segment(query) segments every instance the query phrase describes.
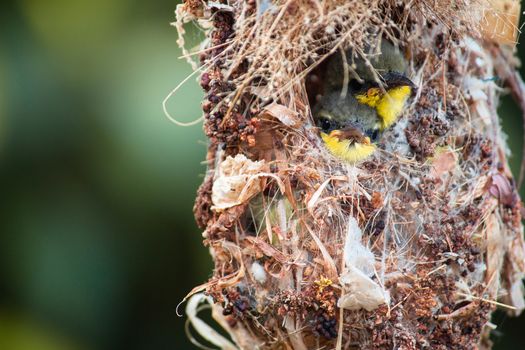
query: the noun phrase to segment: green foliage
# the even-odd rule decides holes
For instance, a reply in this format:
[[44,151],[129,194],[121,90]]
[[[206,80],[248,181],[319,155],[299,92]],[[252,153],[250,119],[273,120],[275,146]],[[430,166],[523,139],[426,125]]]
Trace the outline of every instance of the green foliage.
[[[195,193],[204,173],[205,139],[200,126],[182,128],[173,124],[163,114],[160,101],[191,72],[176,46],[176,31],[168,24],[173,21],[176,3],[169,1],[151,3],[132,1],[46,1],[27,0],[0,5],[0,61],[0,185],[2,196],[0,218],[0,349],[29,350],[92,348],[111,349],[126,347],[132,349],[191,348],[183,332],[183,320],[175,315],[175,306],[193,286],[205,280],[211,268],[207,251],[202,248],[200,231],[195,227],[192,210]],[[201,89],[193,78],[170,102],[170,111],[182,119],[191,120],[200,117]]]

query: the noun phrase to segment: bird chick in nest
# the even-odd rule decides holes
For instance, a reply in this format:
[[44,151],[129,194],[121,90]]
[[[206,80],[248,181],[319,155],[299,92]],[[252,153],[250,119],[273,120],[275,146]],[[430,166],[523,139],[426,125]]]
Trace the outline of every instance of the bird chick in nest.
[[[354,61],[353,74],[346,87],[346,94],[341,93],[344,81],[343,77],[345,71],[341,55],[336,55],[327,62],[327,69],[324,81],[324,94],[318,99],[313,112],[315,123],[320,129],[323,142],[332,155],[348,163],[355,163],[365,159],[372,155],[376,149],[382,133],[394,124],[404,111],[408,101],[415,91],[415,85],[406,75],[406,68],[407,64],[404,57],[394,45],[386,40],[382,40],[381,47],[381,54],[373,57],[370,61],[372,68],[363,59]],[[375,80],[374,70],[379,75],[380,81]],[[352,58],[352,53],[350,49],[345,56]],[[350,66],[350,62],[344,62]]]

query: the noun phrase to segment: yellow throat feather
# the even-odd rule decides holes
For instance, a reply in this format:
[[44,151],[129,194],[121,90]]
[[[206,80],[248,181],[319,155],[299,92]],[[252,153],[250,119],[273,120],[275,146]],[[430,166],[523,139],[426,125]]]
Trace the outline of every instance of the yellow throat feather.
[[367,137],[365,138],[366,142],[362,143],[355,142],[353,143],[349,140],[340,140],[334,131],[329,134],[321,133],[321,136],[328,150],[335,156],[349,163],[355,163],[364,159],[368,157],[376,150],[376,146],[370,143],[370,139]]
[[355,96],[359,103],[365,104],[376,109],[377,113],[381,120],[381,130],[384,130],[392,125],[403,112],[405,105],[411,94],[412,90],[410,86],[403,85],[389,89],[384,93],[378,88],[371,88],[364,94],[360,94]]

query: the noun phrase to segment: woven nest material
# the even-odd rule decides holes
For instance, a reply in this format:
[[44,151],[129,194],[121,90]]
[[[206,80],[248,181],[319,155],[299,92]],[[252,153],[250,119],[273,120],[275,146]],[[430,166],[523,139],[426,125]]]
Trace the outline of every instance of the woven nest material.
[[[224,349],[391,349],[470,349],[489,346],[490,314],[498,305],[515,315],[524,308],[521,280],[525,270],[525,252],[520,215],[521,203],[507,163],[508,152],[497,115],[498,97],[502,90],[494,76],[513,82],[518,96],[521,91],[514,72],[512,55],[480,34],[485,11],[491,11],[486,1],[295,0],[207,2],[188,0],[177,9],[177,26],[183,35],[184,23],[193,20],[207,30],[207,40],[200,52],[200,82],[207,94],[203,103],[205,132],[209,139],[208,172],[198,194],[194,211],[216,266],[208,283],[195,288],[187,308],[190,321],[206,340]],[[357,165],[344,164],[326,151],[312,120],[308,84],[324,78],[316,69],[329,57],[351,49],[365,61],[382,38],[402,46],[410,65],[409,75],[418,86],[417,95],[395,126],[385,133],[374,155]],[[210,302],[215,319],[231,334],[231,341],[213,331],[197,317],[200,300]]]

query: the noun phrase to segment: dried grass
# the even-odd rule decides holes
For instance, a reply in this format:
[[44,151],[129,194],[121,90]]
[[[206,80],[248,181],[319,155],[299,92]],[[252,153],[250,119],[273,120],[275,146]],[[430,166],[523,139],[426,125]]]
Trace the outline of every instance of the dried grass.
[[[211,280],[194,291],[205,290],[225,315],[215,315],[244,349],[254,344],[263,349],[390,348],[416,349],[435,344],[461,349],[478,342],[496,301],[503,296],[512,310],[522,310],[520,282],[523,275],[524,248],[520,218],[521,205],[505,158],[507,152],[496,111],[500,89],[491,77],[495,76],[495,53],[502,50],[481,38],[480,24],[490,7],[486,1],[303,0],[259,1],[231,1],[227,4],[188,1],[178,9],[180,30],[184,21],[197,19],[209,30],[207,47],[199,52],[204,73],[200,82],[208,94],[203,106],[205,113],[205,130],[210,139],[208,174],[198,196],[195,210],[216,266]],[[313,124],[305,80],[324,78],[315,71],[328,56],[351,50],[366,61],[376,54],[382,37],[403,46],[419,91],[397,126],[385,133],[378,151],[368,160],[356,165],[344,164],[332,157],[323,147]],[[237,170],[232,178],[224,174],[224,165]],[[243,175],[242,169],[256,169]]]

